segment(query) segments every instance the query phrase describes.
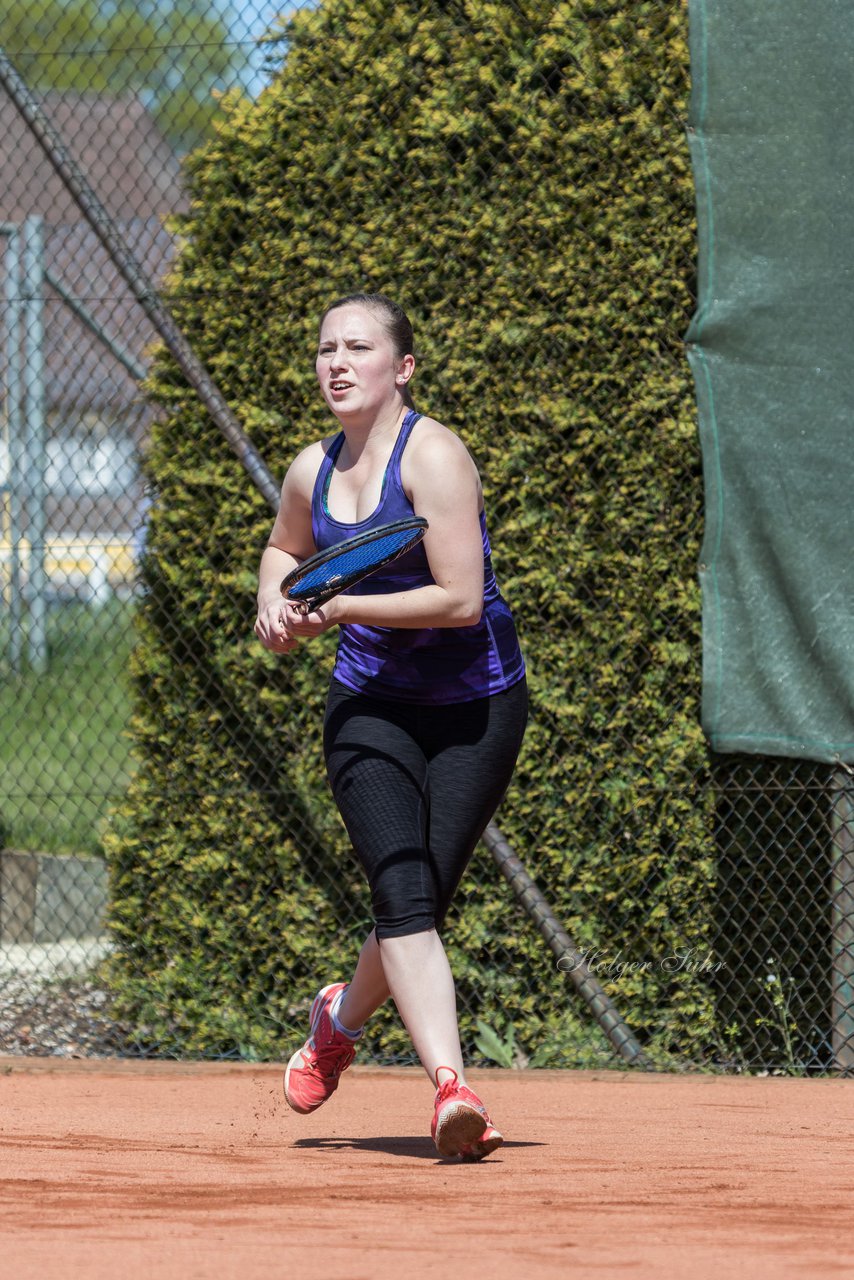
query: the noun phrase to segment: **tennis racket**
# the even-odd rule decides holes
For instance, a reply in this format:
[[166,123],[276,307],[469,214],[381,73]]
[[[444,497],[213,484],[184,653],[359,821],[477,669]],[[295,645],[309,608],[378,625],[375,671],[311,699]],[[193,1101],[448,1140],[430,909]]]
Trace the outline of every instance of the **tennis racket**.
[[281,593],[304,614],[314,611],[334,596],[359,582],[417,545],[423,538],[428,526],[427,519],[412,517],[382,525],[336,544],[308,558],[287,575],[281,583]]

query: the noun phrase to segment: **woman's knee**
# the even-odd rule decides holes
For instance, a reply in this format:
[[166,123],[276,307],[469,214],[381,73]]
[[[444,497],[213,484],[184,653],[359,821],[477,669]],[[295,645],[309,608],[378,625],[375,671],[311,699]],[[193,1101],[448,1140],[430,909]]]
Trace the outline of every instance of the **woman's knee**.
[[402,905],[396,908],[374,909],[375,933],[380,944],[387,939],[406,936],[435,929],[435,912],[432,905],[421,904]]

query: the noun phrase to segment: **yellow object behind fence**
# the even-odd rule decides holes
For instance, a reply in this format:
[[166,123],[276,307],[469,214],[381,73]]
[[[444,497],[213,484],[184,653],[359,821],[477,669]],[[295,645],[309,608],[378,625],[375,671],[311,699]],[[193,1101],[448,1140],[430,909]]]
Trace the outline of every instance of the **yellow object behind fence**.
[[[59,595],[83,595],[98,602],[117,591],[126,591],[132,589],[136,574],[134,547],[129,541],[84,535],[67,538],[60,536],[49,537],[45,547],[44,573],[51,590]],[[4,600],[8,603],[12,587],[14,561],[13,546],[7,537],[0,541],[0,589]],[[22,539],[17,545],[18,571],[22,585],[28,582],[33,554],[30,544]]]

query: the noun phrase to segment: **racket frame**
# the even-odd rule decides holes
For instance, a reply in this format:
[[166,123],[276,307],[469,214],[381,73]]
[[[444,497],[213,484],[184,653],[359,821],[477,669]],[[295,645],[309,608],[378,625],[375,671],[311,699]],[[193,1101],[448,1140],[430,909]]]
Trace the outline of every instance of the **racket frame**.
[[[336,595],[363,580],[410,550],[422,540],[429,526],[426,518],[414,516],[384,524],[344,540],[316,553],[303,561],[285,576],[280,585],[281,594],[300,612],[305,615],[314,611]],[[295,599],[290,593],[307,575],[343,554],[380,540],[396,532],[411,531],[412,537],[398,548],[367,569],[347,578],[339,578],[329,582],[327,587],[319,589],[306,599]]]

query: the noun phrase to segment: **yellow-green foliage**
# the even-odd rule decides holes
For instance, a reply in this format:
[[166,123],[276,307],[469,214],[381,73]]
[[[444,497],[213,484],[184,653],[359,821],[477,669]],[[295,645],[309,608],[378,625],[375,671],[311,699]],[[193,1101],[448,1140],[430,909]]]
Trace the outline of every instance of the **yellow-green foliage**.
[[[192,209],[179,225],[185,245],[171,289],[177,315],[276,476],[299,447],[334,428],[314,387],[313,352],[319,310],[339,293],[381,289],[403,302],[417,326],[416,404],[461,431],[483,471],[498,576],[515,609],[529,666],[533,706],[529,737],[499,823],[574,937],[611,966],[609,989],[654,1055],[701,1054],[711,1035],[708,990],[686,961],[703,953],[711,856],[696,780],[705,760],[697,716],[699,672],[698,601],[694,577],[700,496],[691,385],[680,342],[691,310],[692,186],[683,132],[688,66],[683,0],[614,4],[517,0],[509,4],[329,0],[290,22],[280,73],[258,102],[228,100],[218,136],[189,162]],[[115,981],[125,1011],[146,1043],[173,1051],[278,1056],[298,1033],[317,984],[347,972],[369,923],[368,902],[323,778],[319,728],[334,636],[275,660],[251,638],[255,569],[271,515],[168,358],[160,357],[154,390],[167,412],[153,439],[147,466],[156,491],[136,673],[138,777],[113,837]],[[446,933],[471,1041],[475,1016],[516,1030],[516,1043],[539,1063],[590,1060],[571,987],[484,852],[477,855]],[[388,1061],[409,1048],[392,1012],[376,1021],[370,1048]]]

